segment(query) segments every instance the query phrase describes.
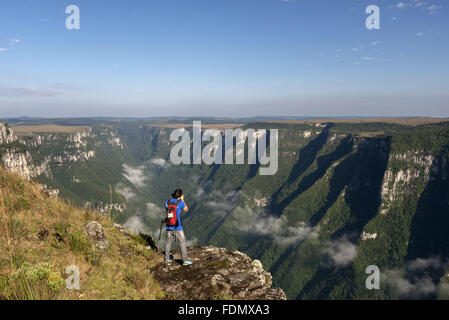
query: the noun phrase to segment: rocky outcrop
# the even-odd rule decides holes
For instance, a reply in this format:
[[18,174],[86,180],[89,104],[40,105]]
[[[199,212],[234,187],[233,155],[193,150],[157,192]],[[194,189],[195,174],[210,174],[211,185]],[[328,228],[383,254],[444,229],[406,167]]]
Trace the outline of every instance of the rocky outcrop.
[[39,184],[39,186],[42,191],[45,195],[51,199],[55,199],[58,198],[59,194],[59,189],[56,189],[48,188],[48,186],[43,184]]
[[264,197],[260,198],[253,198],[253,202],[254,202],[256,206],[261,207],[267,207],[269,204],[271,199],[268,197]]
[[52,161],[57,165],[62,165],[69,162],[75,162],[84,161],[89,159],[95,156],[95,152],[94,150],[86,151],[80,151],[79,149],[75,150],[77,151],[72,153],[64,150],[63,155],[59,155],[55,156],[52,157]]
[[99,211],[99,212],[103,213],[107,213],[113,211],[119,212],[122,213],[127,209],[127,205],[123,203],[113,203],[105,204],[102,202],[95,204],[90,203],[92,202],[87,202],[84,204],[84,208],[88,208]]
[[314,125],[305,125],[297,130],[281,130],[279,133],[279,137],[280,145],[285,148],[286,147],[297,147],[302,145],[310,140],[315,138],[322,132],[322,128],[318,128]]
[[[236,251],[232,252],[226,249],[207,246],[209,247],[194,247],[188,248],[188,256],[194,263],[189,266],[182,266],[182,261],[178,252],[173,253],[175,260],[169,264],[161,262],[150,270],[153,276],[160,284],[166,294],[166,299],[196,300],[219,299],[264,300],[286,300],[286,296],[283,290],[278,288],[272,288],[272,277],[270,273],[265,271],[259,260],[253,260],[243,253]],[[160,260],[163,261],[162,252]]]
[[100,250],[102,252],[107,252],[107,251],[109,247],[109,243],[106,237],[104,229],[101,224],[95,221],[90,221],[84,225],[84,227],[87,233],[89,239],[91,239],[94,243],[96,248]]
[[78,149],[87,147],[87,138],[91,137],[91,129],[89,128],[88,130],[84,131],[77,132],[68,136],[67,141],[70,142]]
[[110,138],[106,141],[111,145],[115,147],[119,147],[121,149],[125,148],[124,147],[122,143],[120,138],[116,136],[116,134],[112,131],[110,131],[111,138]]
[[377,233],[368,233],[365,231],[364,230],[361,236],[361,240],[364,241],[372,239],[376,239],[378,235]]
[[50,143],[54,141],[57,141],[57,136],[58,135],[49,133],[47,134],[43,134],[30,136],[25,138],[22,143],[27,145],[28,147],[37,148],[42,145]]
[[62,166],[70,162],[74,162],[85,161],[95,156],[95,150],[87,150],[88,143],[87,139],[93,136],[90,129],[85,131],[77,132],[68,136],[64,140],[69,143],[62,147],[67,149],[60,154],[47,154],[38,164],[34,161],[29,150],[33,149],[37,149],[44,144],[56,144],[61,139],[60,136],[51,133],[47,134],[36,135],[28,137],[24,140],[18,138],[15,133],[2,122],[0,122],[0,145],[4,144],[8,145],[14,142],[20,143],[18,147],[14,147],[6,146],[6,150],[1,155],[2,165],[8,170],[18,174],[29,180],[38,176],[44,174],[48,177],[52,177],[50,165]]
[[32,178],[36,177],[44,173],[48,176],[52,176],[47,161],[43,161],[40,165],[35,165],[32,158],[30,153],[28,151],[24,152],[18,152],[13,149],[8,149],[1,155],[2,163],[5,169],[18,174],[28,180]]
[[12,143],[18,140],[18,139],[15,133],[2,122],[0,120],[0,145],[3,144],[7,144]]
[[380,212],[382,214],[387,214],[389,209],[393,204],[396,201],[400,199],[405,195],[414,194],[419,194],[424,190],[420,189],[416,189],[419,184],[416,182],[420,179],[423,183],[420,185],[425,185],[430,179],[430,174],[435,166],[433,156],[417,151],[398,154],[391,154],[389,158],[389,167],[385,172],[381,191],[382,201]]

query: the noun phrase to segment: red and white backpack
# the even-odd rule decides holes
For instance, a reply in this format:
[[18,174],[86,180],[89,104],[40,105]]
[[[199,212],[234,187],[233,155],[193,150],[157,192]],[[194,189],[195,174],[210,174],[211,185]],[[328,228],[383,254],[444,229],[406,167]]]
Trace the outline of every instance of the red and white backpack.
[[167,202],[166,211],[167,215],[166,218],[166,222],[167,226],[172,227],[178,227],[179,223],[177,213],[177,208],[181,200],[177,200],[177,202],[175,203],[171,203],[169,199]]

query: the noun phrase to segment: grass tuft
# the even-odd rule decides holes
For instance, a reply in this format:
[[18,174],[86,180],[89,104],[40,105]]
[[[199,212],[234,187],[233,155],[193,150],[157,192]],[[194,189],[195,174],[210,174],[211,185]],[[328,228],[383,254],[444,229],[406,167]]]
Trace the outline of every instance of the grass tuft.
[[[109,217],[95,211],[77,208],[60,199],[50,199],[43,194],[40,187],[0,168],[0,299],[26,300],[59,299],[157,299],[165,296],[158,284],[153,279],[148,271],[158,260],[155,251],[147,249],[148,243],[140,237],[130,237],[118,231]],[[85,221],[98,221],[103,227],[109,243],[109,250],[104,253],[99,251],[88,237],[84,227]],[[80,290],[70,290],[65,288],[65,279],[70,276],[62,272],[72,265],[79,269]],[[122,254],[125,247],[130,254]]]

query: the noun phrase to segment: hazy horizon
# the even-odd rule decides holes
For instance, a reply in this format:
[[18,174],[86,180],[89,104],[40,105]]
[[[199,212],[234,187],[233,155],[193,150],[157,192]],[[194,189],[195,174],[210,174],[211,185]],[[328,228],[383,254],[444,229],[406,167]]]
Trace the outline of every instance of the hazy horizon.
[[[192,116],[241,117],[283,115],[305,117],[366,117],[417,116],[449,117],[449,24],[447,3],[442,0],[423,1],[419,0],[367,0],[327,1],[273,0],[169,1],[107,1],[3,0],[0,8],[0,117],[83,117],[106,116],[117,117]],[[365,12],[368,5],[377,5],[380,10],[380,30],[367,30],[365,21],[369,15]],[[80,9],[80,30],[68,30],[66,7],[74,4]]]

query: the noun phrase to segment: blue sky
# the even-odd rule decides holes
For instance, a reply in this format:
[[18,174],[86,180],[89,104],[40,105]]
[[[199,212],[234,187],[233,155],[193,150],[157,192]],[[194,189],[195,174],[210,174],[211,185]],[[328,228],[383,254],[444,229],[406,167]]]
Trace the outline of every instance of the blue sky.
[[[308,116],[449,116],[449,2],[444,0],[369,0],[144,0],[0,0],[0,118],[15,116],[131,116],[139,117],[173,115],[190,116],[259,116],[263,115]],[[380,30],[367,30],[365,26],[365,7],[377,4],[380,8]],[[67,30],[65,7],[76,4],[80,9],[80,30]]]

